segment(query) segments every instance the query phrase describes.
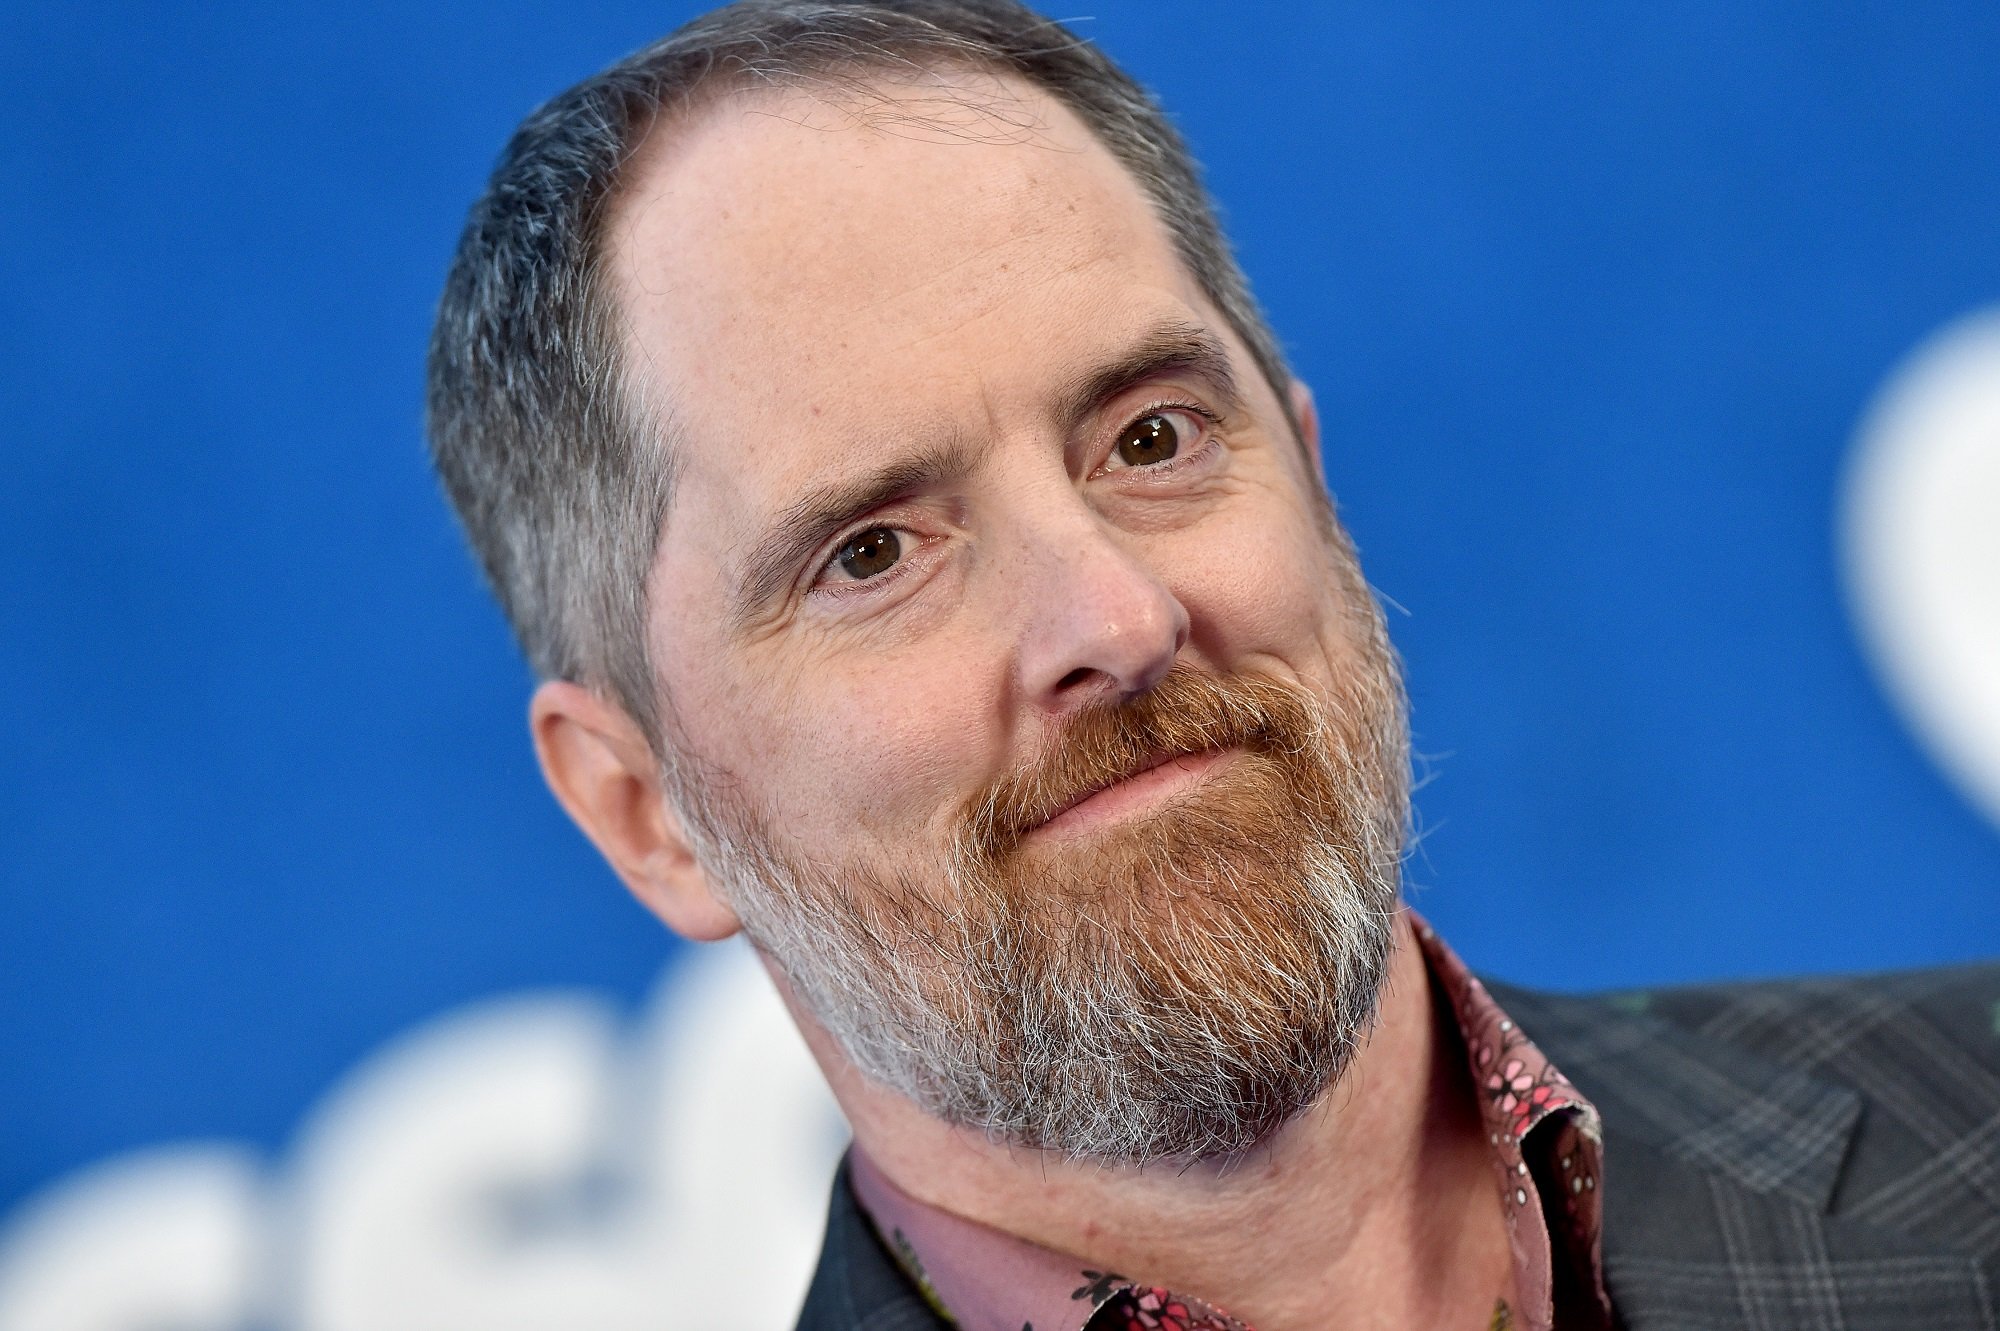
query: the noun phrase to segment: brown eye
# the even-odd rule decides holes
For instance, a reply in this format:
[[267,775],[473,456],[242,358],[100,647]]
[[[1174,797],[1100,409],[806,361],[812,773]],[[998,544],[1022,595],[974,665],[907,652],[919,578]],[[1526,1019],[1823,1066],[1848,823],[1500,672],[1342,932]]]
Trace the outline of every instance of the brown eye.
[[857,581],[873,578],[889,570],[899,561],[901,553],[900,540],[892,529],[879,527],[858,534],[840,547],[835,556],[835,561],[847,575]]
[[1132,424],[1119,439],[1115,450],[1120,460],[1128,466],[1141,467],[1156,464],[1171,459],[1178,453],[1182,441],[1180,427],[1168,415],[1156,413],[1144,417]]

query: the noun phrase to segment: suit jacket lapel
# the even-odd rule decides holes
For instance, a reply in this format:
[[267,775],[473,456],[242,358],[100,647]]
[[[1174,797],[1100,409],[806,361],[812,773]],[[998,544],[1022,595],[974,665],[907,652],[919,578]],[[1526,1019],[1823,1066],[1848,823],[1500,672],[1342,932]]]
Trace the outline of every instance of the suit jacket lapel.
[[[1879,1221],[1881,1208],[1829,1213],[1865,1110],[1857,1093],[1648,1014],[1642,1005],[1532,993],[1490,983],[1496,998],[1602,1113],[1605,1130],[1604,1253],[1607,1283],[1627,1331],[1703,1328],[1719,1331],[1997,1331],[1989,1294],[1975,1259]],[[799,1326],[809,1331],[936,1331],[944,1325],[902,1276],[861,1215],[843,1175],[834,1185],[825,1250]]]
[[1640,1001],[1623,1006],[1490,985],[1502,1005],[1602,1113],[1604,1124],[1605,1278],[1620,1316],[1631,1331],[1694,1327],[1754,1331],[1862,1331],[1919,1326],[1947,1331],[1994,1331],[1981,1276],[1972,1258],[1828,1213],[1863,1106],[1857,1094],[1649,1015]]
[[843,1158],[831,1188],[827,1227],[820,1259],[795,1331],[947,1331],[948,1324],[929,1307],[913,1283],[901,1272],[861,1210],[851,1187],[848,1162]]

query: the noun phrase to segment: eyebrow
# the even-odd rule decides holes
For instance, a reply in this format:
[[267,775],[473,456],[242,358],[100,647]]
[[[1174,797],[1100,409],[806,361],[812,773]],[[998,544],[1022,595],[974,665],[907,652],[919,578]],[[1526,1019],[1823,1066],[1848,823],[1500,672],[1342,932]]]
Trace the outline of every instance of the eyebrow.
[[1085,373],[1059,390],[1056,417],[1066,438],[1071,436],[1108,402],[1142,383],[1168,377],[1192,377],[1202,380],[1227,412],[1240,406],[1240,395],[1228,352],[1218,337],[1204,325],[1182,320],[1167,320],[1153,326],[1113,361]]
[[817,487],[788,506],[769,524],[740,576],[734,598],[734,620],[741,626],[782,591],[799,565],[850,521],[898,498],[964,478],[975,465],[974,451],[969,440],[952,439],[853,478]]
[[[794,578],[797,567],[844,526],[869,511],[901,498],[963,479],[980,461],[973,439],[955,437],[857,476],[815,488],[784,508],[764,529],[735,584],[732,619],[739,627],[751,621]],[[1070,379],[1057,388],[1053,415],[1066,441],[1109,401],[1147,381],[1183,375],[1203,380],[1226,413],[1241,402],[1226,347],[1209,329],[1190,321],[1167,320],[1152,327],[1113,360]]]

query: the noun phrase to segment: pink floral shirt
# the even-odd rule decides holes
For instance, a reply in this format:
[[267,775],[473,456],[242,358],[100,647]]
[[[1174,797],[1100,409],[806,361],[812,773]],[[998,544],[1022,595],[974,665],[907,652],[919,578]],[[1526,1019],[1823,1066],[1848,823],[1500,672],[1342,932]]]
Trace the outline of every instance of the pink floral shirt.
[[[1521,1305],[1495,1304],[1490,1331],[1576,1331],[1614,1326],[1601,1272],[1601,1128],[1597,1112],[1521,1031],[1430,926],[1412,913],[1412,922],[1433,981],[1448,998],[1480,1101],[1512,1251],[1515,1294]],[[857,1147],[851,1154],[851,1177],[858,1200],[896,1257],[940,1315],[964,1331],[1252,1331],[1223,1310],[1179,1292],[1144,1285],[918,1201],[892,1184]]]

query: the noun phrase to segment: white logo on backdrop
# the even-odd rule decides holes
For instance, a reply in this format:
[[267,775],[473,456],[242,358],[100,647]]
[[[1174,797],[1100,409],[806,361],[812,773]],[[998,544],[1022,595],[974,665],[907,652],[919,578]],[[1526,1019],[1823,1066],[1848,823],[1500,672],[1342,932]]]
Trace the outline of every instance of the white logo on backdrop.
[[728,943],[671,967],[641,1022],[624,1029],[607,1003],[588,994],[522,994],[482,1003],[428,1022],[371,1057],[330,1092],[276,1168],[229,1144],[182,1144],[109,1160],[63,1183],[20,1212],[0,1238],[0,1331],[636,1331],[670,1325],[775,1331],[795,1316],[821,1236],[828,1183],[846,1131],[799,1037],[747,948]]
[[1951,324],[1918,347],[1893,373],[1862,420],[1848,477],[1843,540],[1853,612],[1886,690],[1929,753],[1975,806],[2000,823],[2000,306]]
[[[641,1022],[626,1029],[603,1000],[580,994],[530,994],[489,1001],[425,1024],[364,1063],[330,1093],[276,1166],[228,1143],[179,1144],[111,1160],[57,1184],[0,1231],[0,1331],[630,1331],[667,1325],[770,1331],[790,1325],[817,1249],[828,1178],[845,1132],[810,1059],[754,961],[740,945],[724,945],[671,969]],[[1889,692],[1924,743],[1974,802],[2000,822],[2000,309],[1946,328],[1896,369],[1861,425],[1846,496],[1844,550],[1857,619]]]

